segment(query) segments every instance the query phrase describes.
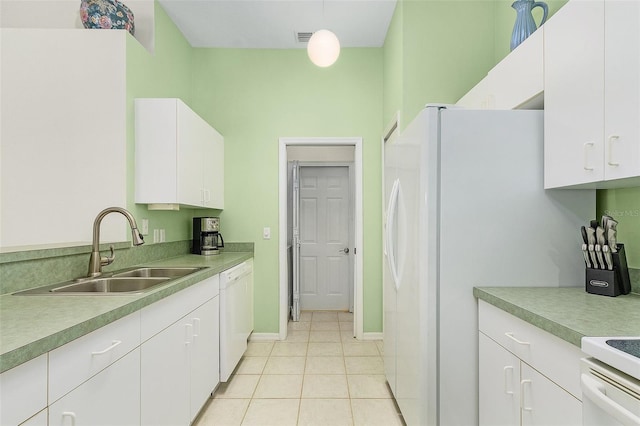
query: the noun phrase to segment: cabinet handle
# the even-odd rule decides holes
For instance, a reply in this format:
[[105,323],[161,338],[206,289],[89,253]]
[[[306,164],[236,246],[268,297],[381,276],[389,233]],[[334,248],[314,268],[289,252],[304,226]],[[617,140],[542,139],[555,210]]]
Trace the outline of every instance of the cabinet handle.
[[513,332],[509,332],[505,333],[505,337],[506,336],[517,343],[523,345],[530,345],[530,342],[522,341],[518,339],[513,336]]
[[71,425],[74,426],[75,426],[76,420],[76,415],[74,412],[70,412],[66,411],[67,412],[62,412],[62,416],[64,420],[64,417],[70,417],[71,419]]
[[[508,385],[511,381],[512,383],[513,371],[513,366],[506,366],[503,368],[504,380],[504,393],[509,395],[513,395],[514,391],[508,389]],[[507,378],[507,374],[508,370],[511,374],[509,379]]]
[[594,146],[594,142],[587,142],[583,144],[584,157],[583,166],[584,170],[589,171],[593,171],[594,169],[593,167],[589,167],[588,158],[588,150]]
[[525,379],[520,382],[521,398],[520,402],[521,408],[522,410],[527,411],[533,411],[533,408],[525,405],[525,385],[530,385],[527,387],[531,388],[532,381],[528,379]]
[[608,144],[609,152],[608,156],[609,160],[608,161],[608,165],[616,167],[621,165],[617,162],[612,161],[613,155],[613,143],[619,140],[619,136],[617,135],[611,135],[608,139]]
[[185,326],[186,335],[185,344],[186,345],[188,346],[191,342],[191,338],[193,337],[193,325],[189,323],[188,322]]
[[106,353],[110,351],[122,343],[122,342],[118,340],[114,340],[111,345],[105,349],[101,351],[97,351],[91,352],[91,355],[101,355]]
[[193,318],[194,330],[193,336],[194,338],[199,336],[200,332],[200,326],[201,322],[200,318]]

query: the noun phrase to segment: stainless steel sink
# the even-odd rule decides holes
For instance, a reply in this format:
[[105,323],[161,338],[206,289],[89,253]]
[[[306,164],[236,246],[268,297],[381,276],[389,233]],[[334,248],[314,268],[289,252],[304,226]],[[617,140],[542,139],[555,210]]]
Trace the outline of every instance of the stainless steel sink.
[[183,267],[167,268],[144,267],[126,271],[114,273],[112,277],[159,277],[176,278],[185,276],[199,270],[200,268]]
[[142,293],[160,285],[196,272],[203,268],[184,268],[180,267],[170,268],[143,267],[108,273],[96,278],[82,278],[14,293],[16,295],[98,295]]
[[86,281],[69,284],[64,285],[50,289],[49,291],[55,293],[124,293],[139,292],[153,287],[170,280],[170,278],[117,278],[99,278],[91,279]]

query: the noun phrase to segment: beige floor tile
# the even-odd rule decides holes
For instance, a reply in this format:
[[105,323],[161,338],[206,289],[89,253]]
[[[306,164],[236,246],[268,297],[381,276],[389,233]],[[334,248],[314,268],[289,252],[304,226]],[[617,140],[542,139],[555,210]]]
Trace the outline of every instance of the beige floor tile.
[[303,376],[301,375],[262,375],[254,394],[254,398],[300,398],[302,386]]
[[302,398],[349,398],[349,392],[347,384],[347,379],[345,375],[305,375],[303,382]]
[[305,321],[309,322],[311,321],[313,312],[311,311],[301,311],[299,320],[301,321]]
[[299,399],[253,399],[249,406],[241,426],[285,426],[289,425],[294,426],[297,424],[299,405]]
[[261,375],[232,375],[228,382],[220,384],[214,394],[214,398],[251,398],[255,390]]
[[338,312],[338,320],[341,322],[353,322],[354,320],[354,314],[351,312]]
[[309,342],[341,342],[341,335],[339,331],[310,331]]
[[341,357],[307,357],[305,370],[305,374],[346,374],[344,358],[340,356]]
[[343,342],[343,351],[345,356],[381,356],[375,342],[371,341],[356,341],[354,342]]
[[384,369],[383,362],[381,357],[372,357],[344,357],[345,365],[347,374],[384,374]]
[[336,321],[312,321],[310,330],[313,331],[340,331],[340,323]]
[[240,426],[250,401],[250,399],[211,399],[205,407],[197,420],[193,426]]
[[349,375],[347,376],[350,398],[393,398],[390,392],[384,375]]
[[334,311],[314,311],[312,317],[312,322],[321,321],[328,321],[337,322],[338,320],[338,313]]
[[376,425],[385,426],[404,425],[396,410],[395,405],[392,399],[352,399],[351,402],[353,413],[354,424],[357,426],[362,425],[372,426]]
[[276,342],[272,351],[271,356],[306,356],[308,343],[304,342]]
[[271,356],[266,363],[263,374],[273,375],[274,374],[297,374],[299,375],[304,374],[306,357],[289,357],[285,356],[281,357],[275,356]]
[[300,408],[298,425],[311,426],[335,426],[352,425],[353,423],[350,404],[348,399],[302,399],[300,403]]
[[310,342],[308,348],[307,355],[308,357],[327,356],[342,356],[343,354],[342,344],[338,342]]
[[265,365],[267,361],[268,357],[264,356],[256,357],[250,357],[245,356],[241,360],[236,370],[236,374],[262,374]]
[[269,356],[272,349],[274,345],[274,342],[254,342],[250,341],[248,344],[247,350],[245,351],[244,356]]
[[341,333],[341,341],[344,342],[358,342],[358,341],[355,337],[353,331],[347,330],[341,330],[340,335]]
[[309,338],[309,331],[307,330],[293,330],[287,332],[287,337],[285,341],[288,342],[308,342]]
[[354,328],[354,323],[352,322],[339,322],[339,327],[341,331],[350,331],[352,332]]
[[288,331],[292,331],[309,330],[311,322],[309,321],[302,321],[298,322],[289,322],[288,325]]

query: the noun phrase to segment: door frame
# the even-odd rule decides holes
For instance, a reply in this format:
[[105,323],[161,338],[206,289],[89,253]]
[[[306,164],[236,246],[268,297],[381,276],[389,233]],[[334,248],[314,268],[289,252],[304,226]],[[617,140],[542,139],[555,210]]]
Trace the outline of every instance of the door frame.
[[354,238],[356,251],[354,255],[355,264],[354,269],[354,335],[358,340],[363,340],[363,259],[364,255],[363,234],[363,180],[362,171],[363,167],[362,156],[362,137],[348,137],[344,138],[328,137],[281,137],[279,141],[279,292],[279,340],[286,340],[289,308],[288,304],[287,233],[287,216],[288,212],[287,193],[288,184],[287,167],[287,146],[351,146],[355,147],[354,162],[355,196],[354,201]]

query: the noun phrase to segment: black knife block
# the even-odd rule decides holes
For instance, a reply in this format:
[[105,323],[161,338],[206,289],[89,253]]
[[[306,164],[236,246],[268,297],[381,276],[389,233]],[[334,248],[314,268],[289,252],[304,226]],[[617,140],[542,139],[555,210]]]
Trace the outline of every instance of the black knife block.
[[615,297],[621,294],[628,294],[631,289],[630,278],[623,244],[617,244],[617,253],[612,253],[612,257],[614,265],[613,270],[607,270],[587,268],[586,273],[585,288],[588,293]]

